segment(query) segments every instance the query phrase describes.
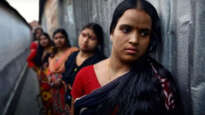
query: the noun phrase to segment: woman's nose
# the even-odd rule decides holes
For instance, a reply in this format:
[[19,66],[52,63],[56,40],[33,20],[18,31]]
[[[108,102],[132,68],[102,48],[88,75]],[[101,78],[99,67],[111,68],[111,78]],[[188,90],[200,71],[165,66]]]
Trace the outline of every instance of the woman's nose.
[[89,38],[87,37],[89,36],[85,36],[83,39],[83,42],[87,42]]
[[137,32],[132,32],[134,33],[131,33],[130,37],[129,42],[133,44],[138,44],[139,42],[139,36]]

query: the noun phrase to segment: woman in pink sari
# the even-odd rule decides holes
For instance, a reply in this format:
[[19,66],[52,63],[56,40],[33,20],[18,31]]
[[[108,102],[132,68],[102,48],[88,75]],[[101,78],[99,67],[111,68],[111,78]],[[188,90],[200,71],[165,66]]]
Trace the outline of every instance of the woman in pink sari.
[[65,105],[65,94],[66,88],[65,84],[62,80],[62,74],[65,70],[65,63],[67,59],[71,53],[78,50],[77,48],[71,47],[68,39],[66,31],[63,29],[57,29],[53,34],[53,40],[55,48],[54,49],[53,53],[49,59],[49,77],[48,75],[50,85],[51,87],[53,102],[53,112],[51,112],[55,115],[64,115],[68,114],[68,110],[66,106]]

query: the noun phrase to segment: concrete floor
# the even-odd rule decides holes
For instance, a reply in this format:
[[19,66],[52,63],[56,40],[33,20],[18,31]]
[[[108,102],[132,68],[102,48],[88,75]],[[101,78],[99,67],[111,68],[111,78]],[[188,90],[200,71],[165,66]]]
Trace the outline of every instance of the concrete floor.
[[37,96],[39,93],[39,86],[38,82],[37,77],[34,71],[30,69],[28,69],[26,73],[26,78],[25,83],[23,87],[22,92],[20,96],[20,98],[16,106],[16,108],[14,114],[15,115],[40,115],[40,110],[41,106],[42,106],[39,98],[37,98]]

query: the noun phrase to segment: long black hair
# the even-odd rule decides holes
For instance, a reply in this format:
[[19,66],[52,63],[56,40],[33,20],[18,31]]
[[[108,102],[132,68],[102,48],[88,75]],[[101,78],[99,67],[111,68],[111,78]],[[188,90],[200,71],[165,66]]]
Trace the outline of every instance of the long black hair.
[[91,29],[93,31],[96,36],[98,42],[98,46],[97,49],[100,53],[104,54],[104,32],[102,28],[99,24],[95,23],[89,23],[85,25],[81,30],[82,31],[85,29]]
[[[117,24],[119,19],[127,9],[138,9],[143,10],[151,17],[152,23],[152,28],[151,32],[150,43],[147,53],[139,59],[133,62],[130,73],[126,80],[120,81],[119,85],[109,94],[108,99],[97,107],[97,112],[98,110],[99,115],[104,114],[108,114],[113,112],[113,110],[117,110],[117,115],[145,115],[156,114],[165,115],[176,114],[181,110],[181,106],[178,93],[177,86],[170,72],[167,70],[159,63],[149,56],[149,54],[155,52],[160,44],[162,40],[160,25],[160,21],[157,12],[153,6],[148,2],[144,0],[125,0],[119,4],[115,10],[111,24],[110,29],[110,33],[112,34]],[[169,87],[173,94],[176,106],[174,110],[168,111],[165,106],[165,96],[160,81],[157,77],[154,77],[156,73],[154,72],[153,67],[157,70],[159,75],[163,78],[166,78],[169,82]]]
[[[66,42],[66,47],[70,48],[71,47],[69,38],[67,33],[65,29],[61,28],[57,28],[59,29],[56,29],[53,33],[52,37],[54,38],[57,33],[61,33],[65,38]],[[57,48],[55,47],[55,43],[54,45],[54,49],[53,50],[52,57],[54,57],[57,52]]]
[[[167,70],[160,64],[152,58],[150,57],[142,57],[142,58],[135,62],[132,67],[130,72],[126,79],[121,80],[117,86],[109,93],[107,98],[102,104],[98,105],[96,112],[100,114],[98,115],[109,115],[114,112],[113,111],[117,112],[117,115],[149,115],[153,114],[164,115],[179,115],[177,114],[183,115],[181,104],[178,92],[177,86],[170,72]],[[158,74],[159,75],[167,80],[169,84],[169,88],[172,92],[174,101],[175,101],[175,108],[173,109],[168,110],[165,106],[165,95],[161,84],[160,81],[155,75],[157,75],[153,70],[151,63],[156,70],[157,70]]]
[[[42,58],[43,52],[45,48],[40,45],[40,42],[37,49],[37,52],[35,58],[34,57],[33,61],[37,67],[41,67],[43,63],[48,62],[48,57],[51,55],[47,55],[43,61]],[[47,33],[43,32],[40,36],[45,36],[47,40],[48,39],[49,40],[49,44],[47,45],[51,46],[53,45],[53,44],[52,40],[51,40],[49,35]]]

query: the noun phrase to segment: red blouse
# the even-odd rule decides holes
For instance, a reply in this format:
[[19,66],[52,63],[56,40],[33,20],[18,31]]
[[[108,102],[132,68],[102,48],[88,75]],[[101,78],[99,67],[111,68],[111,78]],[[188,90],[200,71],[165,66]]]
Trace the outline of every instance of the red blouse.
[[71,94],[74,99],[78,98],[85,95],[89,94],[94,90],[101,87],[101,86],[97,79],[94,69],[94,65],[90,65],[90,66],[85,67],[78,72],[74,81],[72,88]]
[[36,42],[32,42],[30,46],[30,50],[33,49],[37,49],[38,47],[38,43]]
[[36,42],[32,42],[30,46],[30,53],[28,57],[27,58],[28,67],[34,67],[35,65],[33,61],[34,57],[35,58],[37,51],[38,44]]
[[[92,65],[90,65],[80,70],[77,75],[72,88],[71,94],[74,99],[78,98],[84,95],[86,95],[90,93],[94,90],[101,87],[101,86],[98,80],[94,70],[94,66]],[[170,84],[168,80],[164,78],[161,77],[158,73],[156,69],[155,69],[152,64],[153,69],[155,73],[155,78],[156,76],[159,80],[163,89],[163,90],[165,97],[165,106],[167,110],[169,110],[175,108],[175,100],[173,98],[173,94],[171,90],[170,89]],[[114,113],[116,113],[116,110],[114,110]]]

